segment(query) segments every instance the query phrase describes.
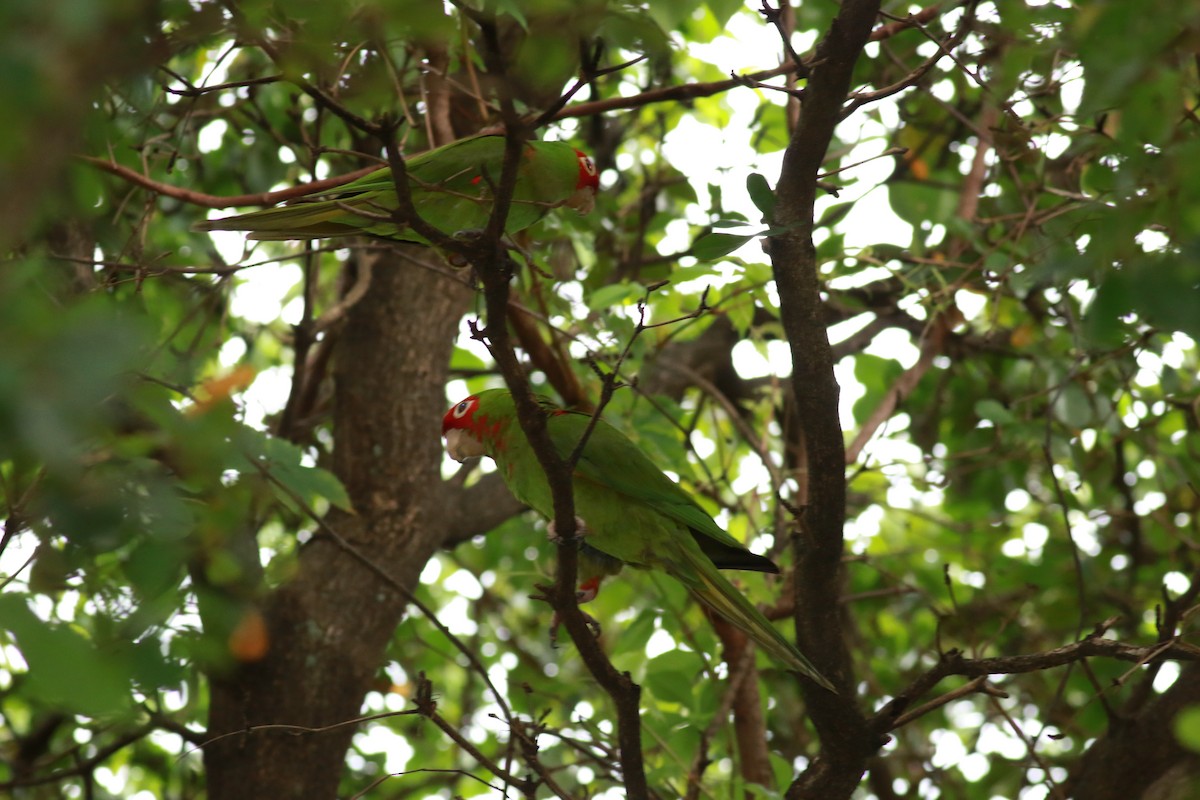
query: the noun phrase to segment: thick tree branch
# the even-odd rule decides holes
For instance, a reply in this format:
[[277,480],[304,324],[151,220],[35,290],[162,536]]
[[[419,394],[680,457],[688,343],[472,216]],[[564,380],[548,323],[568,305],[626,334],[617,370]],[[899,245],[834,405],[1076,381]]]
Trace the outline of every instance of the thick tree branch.
[[853,699],[852,665],[842,628],[838,598],[841,575],[842,528],[845,511],[844,447],[838,409],[839,390],[834,375],[812,237],[817,177],[848,93],[854,66],[868,38],[879,10],[879,0],[846,0],[816,51],[798,125],[786,150],[778,185],[774,225],[783,231],[770,240],[771,257],[780,297],[781,315],[793,358],[793,384],[802,430],[808,478],[798,501],[803,508],[802,537],[795,545],[797,576],[795,583],[797,636],[801,648],[841,690],[836,697],[805,680],[804,687],[809,709],[822,741],[821,751],[803,775],[787,790],[788,799],[848,797],[859,782],[868,758],[881,743],[872,735]]
[[441,547],[452,548],[463,542],[492,530],[506,520],[522,512],[526,507],[517,501],[505,485],[499,474],[494,472],[484,476],[474,484],[466,488],[450,483],[443,483],[445,496],[442,503],[446,511],[446,527]]
[[524,139],[511,96],[506,91],[505,68],[494,24],[478,12],[463,10],[479,24],[485,45],[480,49],[489,72],[498,82],[502,115],[508,131],[503,164],[496,191],[493,211],[473,262],[483,284],[487,317],[486,340],[516,404],[519,423],[544,472],[553,498],[555,525],[560,537],[558,576],[551,600],[589,670],[614,701],[622,768],[628,797],[638,800],[649,800],[641,747],[640,688],[627,673],[619,673],[607,658],[577,605],[575,591],[578,559],[572,473],[566,460],[555,449],[546,429],[546,419],[531,394],[528,380],[517,359],[506,321],[513,264],[501,240],[512,199]]
[[[763,712],[757,671],[754,660],[755,646],[744,633],[715,615],[710,618],[723,647],[723,656],[730,670],[730,709],[733,713],[733,725],[742,778],[746,781],[772,789],[774,781],[770,761],[765,718]],[[712,721],[723,721],[723,716]]]
[[1192,663],[1185,668],[1175,683],[1136,714],[1115,719],[1104,735],[1097,739],[1075,765],[1062,788],[1067,795],[1082,800],[1130,800],[1134,798],[1179,798],[1193,796],[1200,767],[1200,756],[1183,746],[1175,734],[1175,717],[1185,709],[1200,704],[1200,664]]
[[1103,625],[1097,632],[1080,640],[1049,651],[1022,655],[975,659],[966,658],[961,651],[953,650],[945,653],[939,662],[879,710],[869,721],[870,727],[880,735],[913,718],[908,712],[910,705],[948,676],[960,676],[973,678],[1040,671],[1073,664],[1091,657],[1104,657],[1140,665],[1167,660],[1200,662],[1200,648],[1178,640],[1162,644],[1132,645],[1102,637]]

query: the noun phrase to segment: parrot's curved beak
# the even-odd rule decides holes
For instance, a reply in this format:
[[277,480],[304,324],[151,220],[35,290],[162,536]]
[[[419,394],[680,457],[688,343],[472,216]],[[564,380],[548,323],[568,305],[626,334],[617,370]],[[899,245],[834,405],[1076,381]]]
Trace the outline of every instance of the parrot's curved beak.
[[469,458],[482,456],[486,454],[486,450],[482,442],[473,436],[467,430],[456,428],[445,432],[447,453],[455,460],[461,462]]
[[593,187],[589,186],[584,186],[577,189],[563,204],[573,209],[582,215],[588,214],[593,210],[595,203],[595,191]]

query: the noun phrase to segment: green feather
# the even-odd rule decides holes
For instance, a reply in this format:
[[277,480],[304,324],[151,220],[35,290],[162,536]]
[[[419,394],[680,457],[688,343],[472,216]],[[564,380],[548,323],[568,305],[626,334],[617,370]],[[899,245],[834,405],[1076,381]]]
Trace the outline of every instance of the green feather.
[[[721,528],[682,488],[668,477],[624,434],[600,420],[586,443],[573,476],[575,511],[587,527],[581,577],[613,575],[621,564],[663,571],[680,581],[696,599],[734,624],[783,664],[834,692],[832,684],[718,571],[718,566],[777,572],[770,560],[752,553]],[[480,392],[470,426],[451,422],[454,409],[447,415],[447,426],[465,427],[477,436],[485,453],[495,459],[500,474],[517,499],[552,519],[554,502],[543,472],[517,420],[513,399],[507,389]],[[542,398],[549,437],[562,458],[570,456],[591,421],[588,415],[563,411]],[[585,558],[590,548],[608,559]]]
[[[378,217],[389,215],[397,206],[391,169],[384,167],[337,189],[328,200],[303,199],[288,205],[201,223],[197,229],[249,231],[249,239],[282,240],[364,235],[425,244],[429,241],[407,228]],[[492,188],[500,179],[506,141],[502,136],[482,136],[461,140],[407,159],[406,164],[413,204],[421,218],[446,234],[485,229],[492,210]],[[573,146],[560,142],[528,142],[520,162],[516,186],[505,229],[510,235],[532,225],[550,208],[567,203],[579,187],[580,176],[579,157]]]

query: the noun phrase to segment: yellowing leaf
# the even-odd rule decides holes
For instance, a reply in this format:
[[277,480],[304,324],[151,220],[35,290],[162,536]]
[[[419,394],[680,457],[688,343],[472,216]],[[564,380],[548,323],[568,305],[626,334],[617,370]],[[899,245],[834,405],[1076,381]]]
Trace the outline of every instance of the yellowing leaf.
[[265,657],[269,649],[269,636],[263,615],[256,609],[250,609],[242,617],[234,629],[230,634],[227,642],[230,654],[238,661],[244,663],[258,661]]
[[197,399],[195,405],[190,408],[188,413],[192,415],[202,414],[220,402],[229,399],[231,395],[248,387],[252,384],[256,376],[256,371],[248,365],[243,365],[238,366],[223,376],[211,378],[203,382],[196,392]]
[[1028,346],[1034,341],[1035,333],[1033,326],[1026,324],[1015,328],[1010,336],[1010,343],[1017,348],[1023,348]]

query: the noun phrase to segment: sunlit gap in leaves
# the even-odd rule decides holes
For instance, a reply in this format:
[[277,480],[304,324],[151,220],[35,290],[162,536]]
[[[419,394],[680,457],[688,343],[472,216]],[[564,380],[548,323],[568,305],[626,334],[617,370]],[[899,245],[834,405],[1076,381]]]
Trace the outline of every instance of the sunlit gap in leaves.
[[223,120],[217,119],[208,123],[201,128],[197,138],[197,149],[202,154],[212,153],[220,150],[223,145],[223,140],[228,130],[228,124]]
[[870,545],[871,540],[880,534],[885,514],[881,506],[873,503],[865,508],[862,512],[855,517],[848,519],[844,527],[844,539],[851,552],[857,555],[865,553]]
[[1167,661],[1159,664],[1159,670],[1153,682],[1153,688],[1158,692],[1164,692],[1173,685],[1182,671],[1178,662]]
[[772,376],[786,376],[791,372],[792,366],[790,349],[787,343],[781,340],[774,340],[763,342],[757,342],[744,338],[734,345],[732,356],[734,366],[739,376],[747,381]]
[[24,674],[28,672],[28,665],[21,653],[17,648],[11,645],[0,645],[0,690],[6,691],[12,688],[14,674]]
[[678,649],[678,644],[672,636],[656,622],[656,629],[647,641],[645,648],[645,653],[648,660],[663,654]]
[[[415,753],[406,736],[383,725],[373,725],[354,736],[353,745],[358,752],[367,755],[382,755],[384,759],[383,771],[387,773],[398,773],[407,769],[410,761]],[[355,754],[351,753],[348,757],[353,758]]]
[[[722,74],[745,72],[748,64],[755,64],[754,55],[778,52],[780,42],[778,32],[771,26],[761,24],[749,15],[733,15],[728,21],[725,33],[709,42],[689,42],[686,46],[691,57],[710,64]],[[814,31],[801,31],[793,36],[792,43],[797,52],[806,52],[814,46],[817,38]],[[727,99],[730,104],[740,95],[754,97],[752,92],[732,92]]]

